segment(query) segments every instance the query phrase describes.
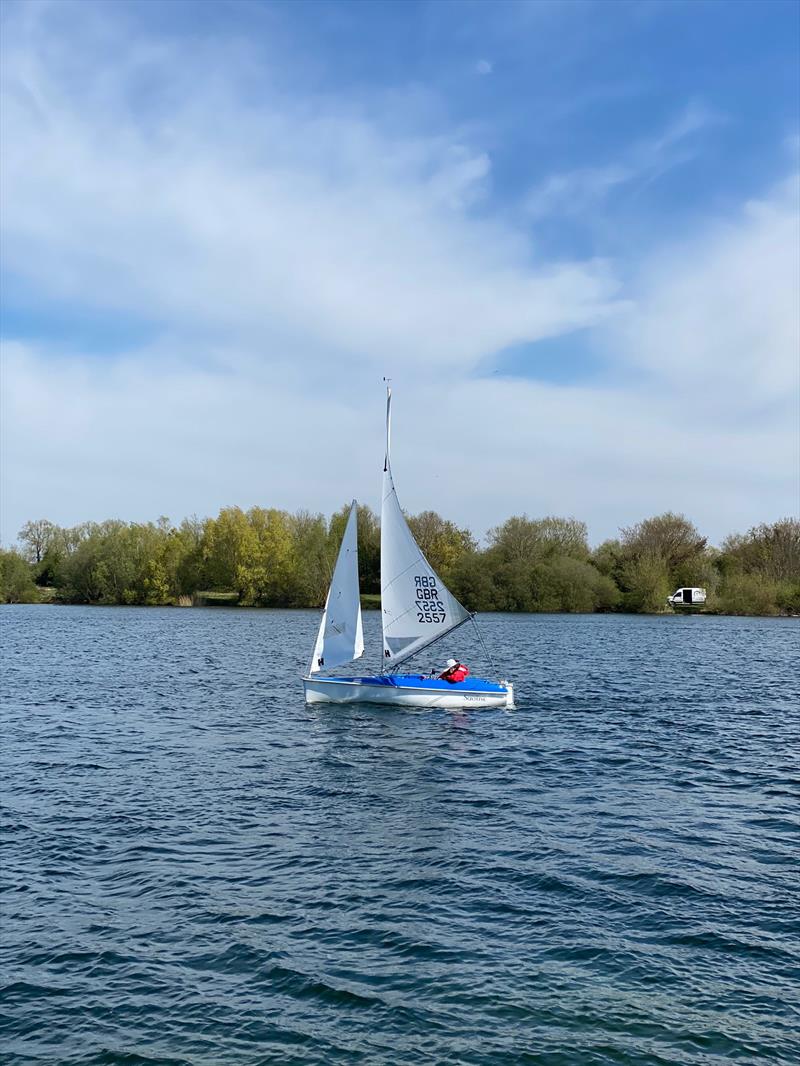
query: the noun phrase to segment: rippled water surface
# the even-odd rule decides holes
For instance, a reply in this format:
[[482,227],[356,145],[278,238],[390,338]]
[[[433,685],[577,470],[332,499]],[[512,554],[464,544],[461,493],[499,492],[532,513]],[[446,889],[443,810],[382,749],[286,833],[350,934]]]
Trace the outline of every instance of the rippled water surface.
[[[791,621],[692,617],[488,616],[483,628],[501,674],[516,681],[518,710],[460,713],[304,706],[298,677],[312,644],[318,617],[308,612],[39,607],[0,608],[4,656],[2,730],[2,1050],[4,1063],[185,1064],[409,1063],[678,1064],[800,1063],[800,711],[798,707],[798,624]],[[458,654],[480,669],[480,648],[462,634],[442,655]],[[379,618],[369,614],[365,633],[374,643]]]

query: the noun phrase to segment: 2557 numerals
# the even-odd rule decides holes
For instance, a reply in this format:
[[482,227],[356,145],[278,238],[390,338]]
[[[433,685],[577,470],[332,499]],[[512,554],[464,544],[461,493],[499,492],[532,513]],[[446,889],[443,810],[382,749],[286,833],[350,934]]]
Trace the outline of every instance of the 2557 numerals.
[[445,605],[439,598],[439,594],[434,578],[427,575],[415,576],[417,617],[420,623],[440,624],[446,621]]

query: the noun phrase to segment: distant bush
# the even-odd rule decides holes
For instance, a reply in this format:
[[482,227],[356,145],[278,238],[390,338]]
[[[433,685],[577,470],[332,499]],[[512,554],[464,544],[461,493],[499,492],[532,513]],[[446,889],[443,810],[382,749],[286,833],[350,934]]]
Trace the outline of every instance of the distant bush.
[[785,614],[800,614],[800,520],[786,518],[771,524],[764,524],[751,528],[747,534],[732,535],[726,539],[715,561],[720,577],[717,605],[723,613],[768,615]]
[[776,604],[781,613],[796,615],[800,615],[800,581],[792,582],[787,581],[779,583],[777,587]]
[[16,551],[0,549],[0,603],[14,604],[21,603],[34,603],[39,601],[39,595],[29,563]]
[[623,603],[626,609],[638,612],[659,612],[667,609],[667,599],[671,592],[673,585],[666,560],[657,552],[648,552],[625,561],[619,570],[619,578],[623,593]]
[[779,614],[777,584],[753,574],[735,574],[727,580],[721,590],[717,600],[717,607],[723,613],[735,615],[775,615]]
[[560,556],[553,559],[549,566],[550,572],[550,586],[558,604],[555,609],[570,612],[591,612],[599,610],[609,610],[618,605],[621,600],[621,594],[611,579],[599,573],[591,564],[569,556]]

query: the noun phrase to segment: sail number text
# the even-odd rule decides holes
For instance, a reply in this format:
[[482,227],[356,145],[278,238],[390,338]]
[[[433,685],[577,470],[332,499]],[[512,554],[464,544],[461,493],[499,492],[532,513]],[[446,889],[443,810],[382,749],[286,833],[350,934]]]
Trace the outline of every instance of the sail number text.
[[415,602],[417,610],[418,623],[426,623],[439,624],[446,621],[446,615],[445,606],[440,597],[435,578],[430,576],[415,576]]

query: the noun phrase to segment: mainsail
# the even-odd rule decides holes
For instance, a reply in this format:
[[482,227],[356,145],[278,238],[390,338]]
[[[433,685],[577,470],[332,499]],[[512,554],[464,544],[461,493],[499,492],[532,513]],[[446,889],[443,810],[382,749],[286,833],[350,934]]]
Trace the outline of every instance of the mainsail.
[[322,668],[329,669],[358,658],[363,654],[364,648],[359,589],[357,537],[357,504],[353,501],[334,570],[310,666],[310,673],[316,672]]
[[390,443],[391,389],[387,389],[386,443],[381,514],[381,599],[384,651],[384,663],[397,664],[439,639],[470,618],[470,614],[449,591],[426,559],[416,542],[407,524],[398,501],[392,477],[389,455]]

